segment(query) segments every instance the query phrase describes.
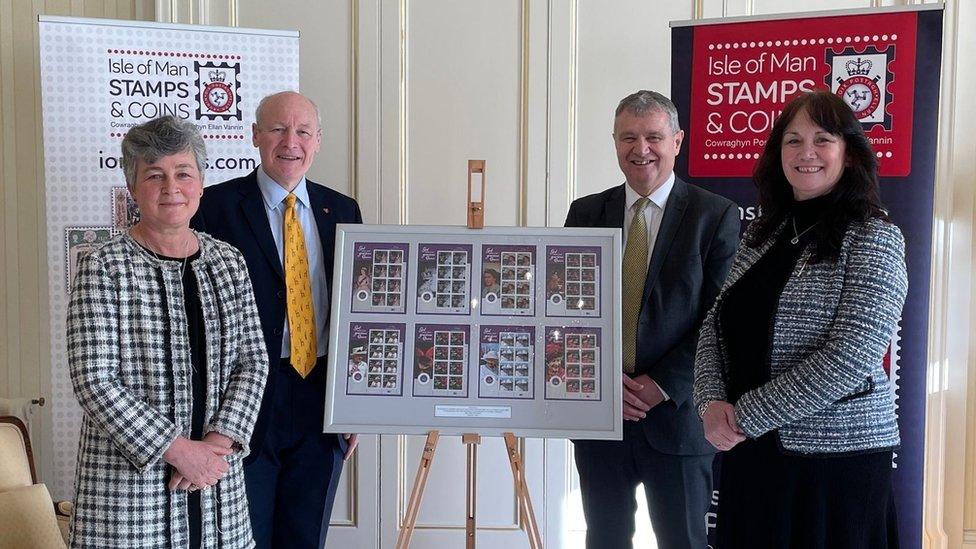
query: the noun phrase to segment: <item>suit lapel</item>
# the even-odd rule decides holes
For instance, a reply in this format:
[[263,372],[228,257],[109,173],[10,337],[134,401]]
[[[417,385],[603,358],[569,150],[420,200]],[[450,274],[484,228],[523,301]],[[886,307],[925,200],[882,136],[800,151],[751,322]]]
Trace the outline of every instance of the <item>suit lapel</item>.
[[283,270],[276,245],[270,228],[265,206],[257,181],[256,171],[251,173],[248,179],[242,186],[240,191],[243,196],[240,205],[242,214],[248,222],[255,237],[257,243],[278,276],[284,279]]
[[327,200],[319,185],[308,181],[307,186],[311,205],[318,230],[320,243],[322,250],[323,264],[328,285],[331,293],[334,262],[334,246],[336,227],[334,207]]
[[602,224],[601,226],[613,228],[623,228],[624,219],[625,197],[624,185],[621,185],[614,189],[605,202]]
[[660,272],[682,220],[687,206],[688,195],[686,184],[681,180],[676,178],[665,208],[651,256],[645,283],[642,302],[646,302]]

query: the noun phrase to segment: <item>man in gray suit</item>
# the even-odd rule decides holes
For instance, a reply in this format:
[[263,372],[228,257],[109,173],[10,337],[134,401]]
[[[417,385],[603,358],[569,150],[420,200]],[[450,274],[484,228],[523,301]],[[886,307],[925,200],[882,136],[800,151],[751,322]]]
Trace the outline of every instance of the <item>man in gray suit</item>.
[[706,545],[705,514],[710,500],[713,448],[704,438],[703,429],[691,399],[694,359],[700,324],[727,275],[737,245],[740,221],[735,203],[677,179],[672,171],[684,137],[673,102],[659,93],[642,90],[623,98],[616,109],[613,136],[619,165],[626,183],[573,201],[565,225],[571,227],[618,227],[624,230],[622,345],[624,370],[623,441],[575,441],[576,461],[580,478],[589,549],[630,547],[635,528],[636,487],[643,483],[652,524],[660,549],[703,549]]

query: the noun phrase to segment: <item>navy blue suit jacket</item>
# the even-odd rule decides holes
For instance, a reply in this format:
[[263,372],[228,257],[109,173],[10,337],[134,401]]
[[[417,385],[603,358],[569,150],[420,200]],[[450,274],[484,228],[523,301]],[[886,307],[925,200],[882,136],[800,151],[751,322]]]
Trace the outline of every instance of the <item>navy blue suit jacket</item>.
[[[286,318],[285,284],[283,270],[270,226],[255,170],[247,176],[231,180],[206,188],[198,211],[191,221],[192,228],[205,232],[238,248],[245,258],[254,291],[270,362],[269,375],[257,420],[250,444],[251,452],[245,463],[252,461],[257,455],[267,431],[274,420],[271,416],[271,403],[274,397],[276,375],[281,357],[282,332]],[[330,292],[333,292],[334,243],[337,223],[362,223],[362,215],[355,199],[308,180],[308,194],[321,241],[324,266]],[[327,323],[330,310],[325,312]],[[346,443],[339,437],[341,446]]]
[[[648,374],[671,398],[654,408],[640,422],[650,445],[660,452],[676,455],[700,455],[714,452],[714,448],[707,442],[691,396],[695,355],[701,322],[711,306],[729,271],[738,242],[740,221],[737,207],[732,201],[676,179],[653,247],[645,282],[637,332],[635,375]],[[621,185],[599,193],[577,199],[570,206],[565,225],[569,227],[624,227],[625,187]]]

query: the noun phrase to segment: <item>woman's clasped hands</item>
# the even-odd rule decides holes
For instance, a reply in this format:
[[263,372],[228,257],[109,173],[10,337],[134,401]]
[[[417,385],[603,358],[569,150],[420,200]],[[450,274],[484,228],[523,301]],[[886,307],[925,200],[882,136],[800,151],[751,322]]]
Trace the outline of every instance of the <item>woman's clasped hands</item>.
[[234,452],[228,437],[212,432],[199,441],[191,440],[181,436],[176,438],[163,455],[163,459],[171,465],[174,469],[169,485],[169,490],[195,490],[215,485],[227,472],[229,468],[226,457]]
[[715,400],[709,403],[702,416],[706,439],[717,449],[721,451],[728,451],[746,438],[745,433],[736,425],[734,406],[727,402]]

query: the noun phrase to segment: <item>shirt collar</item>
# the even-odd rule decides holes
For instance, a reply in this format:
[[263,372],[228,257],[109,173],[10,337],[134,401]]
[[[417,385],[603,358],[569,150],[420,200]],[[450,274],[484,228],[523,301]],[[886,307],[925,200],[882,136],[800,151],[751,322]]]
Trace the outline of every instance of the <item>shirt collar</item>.
[[[262,165],[257,168],[257,182],[267,209],[274,210],[282,203],[289,193],[280,185],[276,182],[264,171]],[[296,195],[298,202],[310,208],[306,177],[303,176],[299,183],[292,192]]]
[[[671,192],[673,188],[675,180],[675,174],[672,172],[667,180],[649,195],[647,196],[653,204],[663,211],[669,198]],[[625,202],[627,211],[631,210],[639,198],[643,197],[633,189],[629,184],[625,183]]]

